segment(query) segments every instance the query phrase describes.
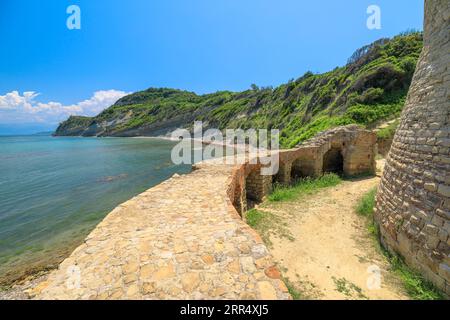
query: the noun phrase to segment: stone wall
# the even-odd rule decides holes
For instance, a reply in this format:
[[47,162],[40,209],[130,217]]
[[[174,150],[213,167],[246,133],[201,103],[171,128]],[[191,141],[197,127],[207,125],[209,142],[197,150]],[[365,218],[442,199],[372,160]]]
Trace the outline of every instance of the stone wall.
[[[41,283],[27,294],[38,299],[266,299],[290,299],[291,297],[271,256],[258,234],[244,222],[247,200],[261,201],[270,191],[274,177],[261,175],[261,163],[254,164],[250,161],[230,164],[222,159],[213,159],[196,164],[192,173],[181,176],[177,175],[118,206],[94,229],[80,246],[51,273],[46,281]],[[371,160],[374,156],[374,134],[356,127],[342,127],[330,131],[295,149],[278,151],[282,170],[281,176],[290,181],[292,164],[299,160],[298,167],[306,166],[312,175],[322,174],[323,157],[333,146],[342,152],[344,172],[351,173],[372,168]],[[251,158],[246,154],[244,159]]]
[[306,177],[318,177],[326,172],[323,160],[331,149],[335,155],[337,151],[341,157],[341,168],[334,168],[336,172],[350,176],[362,174],[375,174],[376,167],[375,158],[377,152],[376,141],[376,134],[353,125],[336,128],[323,132],[293,149],[276,151],[279,156],[279,171],[273,176],[267,176],[261,175],[261,163],[250,164],[249,161],[235,170],[227,192],[231,202],[236,210],[245,221],[245,212],[256,203],[262,202],[271,191],[274,183],[287,185],[297,178]]
[[422,272],[424,276],[450,296],[450,153],[450,68],[450,0],[425,0],[424,47],[415,72],[401,120],[389,153],[377,198],[375,218],[380,228],[382,243],[390,250],[399,253],[408,264]]
[[[327,130],[317,135],[313,138],[299,145],[298,154],[295,155],[293,165],[303,175],[310,176],[317,176],[327,172],[327,166],[330,172],[340,172],[348,176],[358,175],[366,173],[375,174],[376,168],[376,164],[375,157],[377,153],[376,142],[376,134],[371,131],[363,129],[355,125],[350,125]],[[342,168],[338,168],[339,161]],[[284,159],[283,154],[279,158]]]
[[243,215],[247,208],[247,203],[261,202],[266,195],[270,193],[273,183],[290,184],[294,179],[305,177],[317,177],[327,172],[335,172],[350,176],[362,174],[375,174],[376,167],[375,158],[377,152],[376,143],[376,134],[355,125],[351,125],[336,128],[323,132],[293,149],[277,151],[279,155],[279,170],[275,176],[265,176],[260,174],[261,164],[255,165],[246,164],[240,173],[236,174],[233,184],[233,191],[229,193],[236,210]]
[[349,125],[335,128],[320,133],[313,138],[299,145],[295,149],[279,151],[280,166],[277,175],[273,178],[273,182],[284,184],[289,184],[293,179],[307,177],[317,177],[328,172],[334,172],[350,176],[362,174],[375,174],[376,170],[376,164],[375,157],[377,153],[376,138],[376,134],[368,130],[365,130],[355,125]]
[[246,192],[247,198],[256,202],[262,201],[265,196],[271,191],[272,185],[272,176],[262,175],[260,174],[260,170],[252,170],[248,175],[246,181]]
[[383,156],[386,157],[388,154],[391,147],[393,141],[393,137],[389,138],[379,138],[377,141],[378,149],[378,153]]

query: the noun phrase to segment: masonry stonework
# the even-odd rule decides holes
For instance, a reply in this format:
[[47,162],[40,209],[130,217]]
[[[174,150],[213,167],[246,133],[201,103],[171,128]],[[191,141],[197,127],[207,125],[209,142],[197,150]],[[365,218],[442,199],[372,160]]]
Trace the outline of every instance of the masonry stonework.
[[374,158],[376,151],[376,134],[355,126],[346,126],[326,131],[295,149],[271,151],[279,154],[281,174],[274,177],[261,174],[261,163],[251,161],[253,154],[242,155],[245,161],[229,164],[223,159],[213,159],[196,164],[192,173],[181,176],[177,175],[118,206],[96,227],[79,247],[53,271],[49,274],[48,279],[29,292],[29,296],[39,299],[267,299],[291,299],[288,289],[283,282],[271,255],[257,233],[244,222],[248,203],[261,201],[270,191],[274,179],[282,177],[287,184],[292,178],[293,162],[301,174],[316,176],[325,172],[323,157],[327,157],[332,169],[341,171],[333,161],[337,159],[344,174],[355,174],[374,171]]
[[381,240],[385,247],[401,255],[409,265],[417,269],[429,280],[450,296],[450,125],[450,19],[450,2],[446,0],[425,0],[424,47],[416,69],[399,126],[394,138],[387,160],[376,203],[375,220],[380,228]]
[[371,131],[362,129],[355,125],[350,125],[327,130],[317,135],[303,144],[299,145],[300,149],[308,149],[311,154],[304,157],[304,161],[309,173],[316,176],[328,172],[341,172],[345,175],[350,176],[368,173],[375,174],[376,170],[376,164],[375,157],[377,153],[376,144],[376,134]]

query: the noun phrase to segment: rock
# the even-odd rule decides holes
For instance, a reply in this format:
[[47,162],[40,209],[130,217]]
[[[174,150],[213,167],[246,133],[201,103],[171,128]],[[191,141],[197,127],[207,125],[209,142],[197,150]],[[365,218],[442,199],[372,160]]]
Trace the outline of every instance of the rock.
[[201,257],[203,258],[202,259],[204,263],[208,265],[212,265],[215,261],[214,257],[210,255],[205,255]]
[[48,281],[44,281],[40,283],[35,287],[31,289],[25,290],[25,293],[31,298],[32,298],[41,293],[44,289],[48,287],[49,283]]
[[266,281],[261,281],[259,282],[258,283],[258,287],[260,298],[263,300],[275,300],[277,299],[277,295],[275,289],[270,282]]
[[239,299],[244,300],[256,300],[256,297],[254,293],[248,292],[244,292],[240,295]]
[[139,268],[139,264],[135,262],[132,262],[128,263],[122,267],[122,270],[124,274],[128,274],[137,272]]
[[265,274],[270,278],[275,279],[280,279],[281,277],[281,275],[277,267],[273,266],[271,266],[265,270]]
[[256,260],[255,263],[257,269],[264,269],[270,266],[271,262],[272,263],[270,258],[266,256],[266,257],[261,258]]
[[200,282],[200,277],[198,273],[186,273],[188,274],[184,274],[181,278],[181,283],[184,290],[185,291],[188,293],[194,292],[195,287],[196,289]]
[[227,291],[224,287],[219,287],[214,289],[213,290],[211,294],[213,297],[216,297],[224,295]]
[[258,259],[263,257],[267,255],[268,253],[266,248],[265,245],[260,244],[252,247],[252,253],[254,257]]
[[251,274],[256,271],[255,265],[254,261],[252,257],[241,257],[240,259],[240,263],[243,271],[246,273]]
[[154,293],[156,291],[155,284],[152,282],[145,282],[143,285],[143,294],[148,295]]
[[232,262],[228,264],[227,269],[228,271],[232,273],[239,274],[241,270],[240,269],[240,265],[238,260],[233,260]]
[[131,285],[127,290],[127,293],[126,293],[128,297],[132,297],[136,296],[139,292],[139,287],[135,284]]
[[198,261],[193,261],[195,262],[192,262],[190,267],[192,268],[190,269],[196,270],[200,270],[204,269],[204,264],[202,262]]
[[242,243],[238,245],[238,249],[239,249],[241,253],[245,254],[249,254],[251,250],[250,246],[246,243]]
[[161,280],[171,278],[175,276],[175,272],[174,269],[173,264],[169,264],[169,265],[162,267],[155,273],[154,272],[153,279],[156,280]]
[[155,271],[155,267],[153,265],[149,264],[142,266],[141,269],[140,274],[142,279],[150,279],[152,275]]

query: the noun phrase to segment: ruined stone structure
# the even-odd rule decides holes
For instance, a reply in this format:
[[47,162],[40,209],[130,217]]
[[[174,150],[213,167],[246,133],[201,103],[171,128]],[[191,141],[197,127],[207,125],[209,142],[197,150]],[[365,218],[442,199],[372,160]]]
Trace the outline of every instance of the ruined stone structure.
[[236,182],[230,197],[236,209],[243,215],[247,209],[247,200],[253,202],[261,202],[271,190],[274,183],[289,184],[296,179],[306,177],[317,177],[328,172],[332,172],[350,176],[365,174],[375,174],[376,170],[375,157],[377,153],[376,144],[376,134],[370,131],[362,129],[355,125],[349,125],[328,130],[321,133],[293,149],[279,151],[279,170],[275,176],[261,175],[261,164],[246,164],[235,176]]
[[400,254],[408,264],[422,272],[423,275],[450,296],[450,125],[450,2],[446,0],[425,0],[424,47],[416,69],[399,126],[389,153],[377,199],[375,219],[379,225],[383,244],[389,249]]
[[316,177],[328,172],[342,173],[347,176],[351,176],[366,173],[370,173],[374,174],[376,170],[375,155],[376,157],[376,136],[373,132],[362,129],[355,125],[350,125],[325,131],[317,135],[313,138],[300,145],[296,149],[280,152],[280,169],[278,174],[275,178],[276,181],[287,185],[294,178],[311,176]]
[[376,135],[353,125],[328,131],[295,149],[278,151],[282,172],[275,177],[260,174],[261,164],[251,164],[252,155],[240,155],[248,161],[239,161],[235,164],[227,164],[224,158],[211,160],[196,164],[192,173],[174,177],[122,204],[110,213],[91,233],[79,247],[50,274],[48,280],[40,284],[28,294],[39,299],[289,299],[290,295],[270,254],[257,233],[245,223],[245,212],[247,208],[247,199],[254,202],[261,201],[270,191],[273,182],[289,183],[292,175],[315,176],[327,171],[335,171],[351,175],[367,172],[374,172],[375,141]]

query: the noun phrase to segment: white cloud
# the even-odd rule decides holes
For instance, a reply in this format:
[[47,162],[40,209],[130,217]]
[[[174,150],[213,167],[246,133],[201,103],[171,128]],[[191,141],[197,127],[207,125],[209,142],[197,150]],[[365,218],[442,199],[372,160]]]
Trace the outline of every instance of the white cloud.
[[0,96],[0,110],[13,110],[19,108],[21,108],[26,109],[31,108],[31,104],[33,100],[38,94],[34,92],[24,92],[22,96],[20,95],[18,91],[13,91],[3,96]]
[[50,101],[45,103],[36,101],[36,97],[40,94],[33,91],[25,92],[21,95],[18,91],[13,91],[4,95],[0,95],[0,123],[33,123],[31,122],[57,123],[67,118],[71,115],[77,115],[92,116],[96,115],[106,108],[112,105],[120,98],[128,94],[124,91],[112,90],[96,91],[91,98],[71,105],[65,105],[59,102]]

